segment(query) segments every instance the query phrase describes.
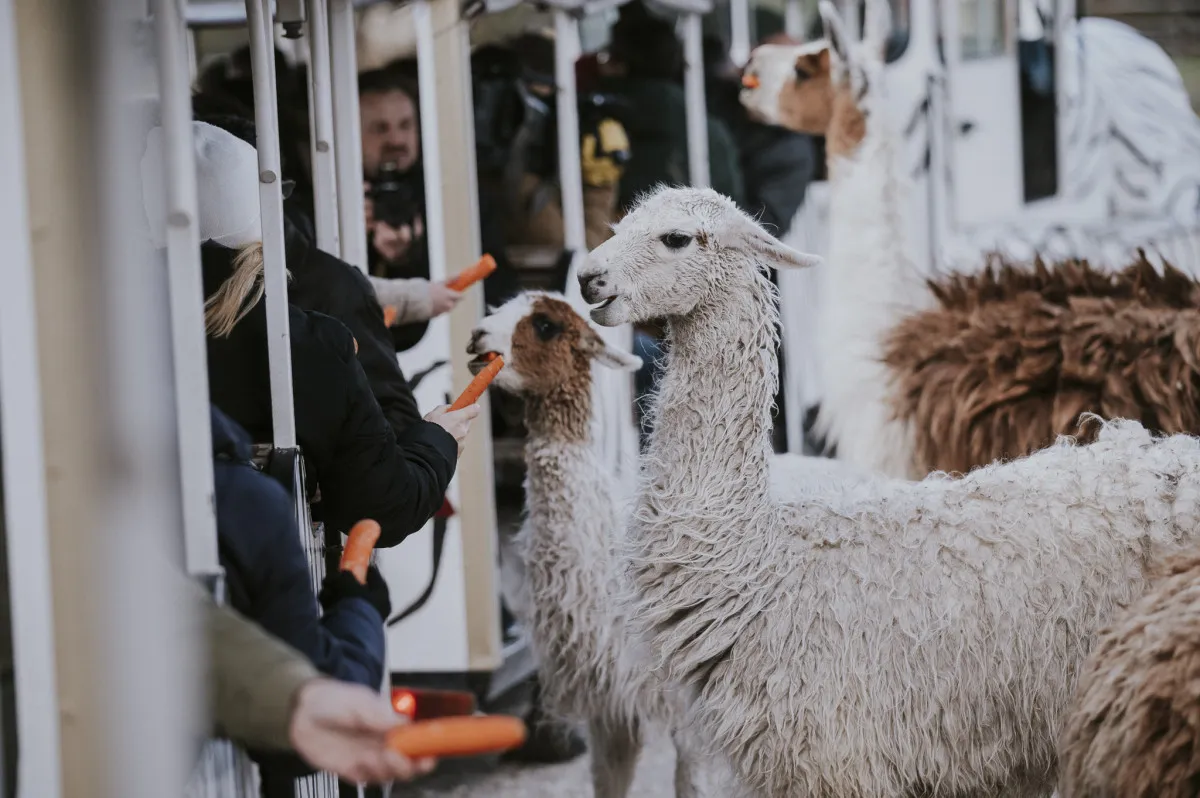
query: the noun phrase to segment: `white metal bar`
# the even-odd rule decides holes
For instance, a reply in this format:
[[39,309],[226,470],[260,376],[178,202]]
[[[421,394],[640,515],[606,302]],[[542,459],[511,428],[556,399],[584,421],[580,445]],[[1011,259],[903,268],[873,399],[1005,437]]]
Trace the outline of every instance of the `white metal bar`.
[[709,153],[703,63],[701,15],[693,13],[683,15],[683,33],[685,57],[685,89],[688,155],[691,185],[695,187],[711,187],[708,151]]
[[308,82],[311,137],[311,155],[317,238],[317,247],[337,256],[341,251],[339,228],[334,142],[329,31],[328,0],[308,0],[308,37],[309,53]]
[[804,0],[786,0],[784,10],[786,35],[796,41],[804,41],[807,35],[805,15]]
[[40,377],[24,155],[13,0],[0,0],[0,173],[6,176],[7,190],[0,192],[0,240],[6,242],[6,256],[0,260],[0,405],[0,439],[4,486],[4,519],[14,667],[17,675],[16,708],[20,761],[4,763],[6,768],[17,767],[20,798],[59,798],[61,791],[56,653],[50,569]]
[[579,257],[587,251],[586,234],[575,67],[581,52],[578,21],[565,10],[554,9],[555,34],[555,78],[556,82],[558,154],[565,247]]
[[[329,39],[331,70],[336,173],[341,252],[342,259],[362,270],[367,271],[367,247],[363,195],[363,171],[358,91],[354,10],[351,0],[329,0]],[[429,142],[422,140],[423,147]]]
[[731,30],[730,43],[730,58],[739,67],[743,67],[748,60],[751,49],[750,16],[752,12],[749,0],[729,0]]
[[419,100],[425,188],[425,223],[429,257],[430,279],[435,281],[444,280],[448,276],[442,184],[439,173],[441,158],[437,102],[437,83],[432,16],[427,0],[415,0],[412,7],[414,31],[417,45]]
[[274,78],[274,57],[272,27],[269,14],[269,0],[246,0],[254,89],[263,248],[265,262],[264,277],[274,446],[289,449],[296,445],[295,418],[293,400],[285,254],[276,86]]
[[214,576],[221,573],[217,544],[205,332],[194,145],[193,141],[186,26],[179,0],[155,0],[154,11],[162,130],[164,138],[167,214],[167,263],[176,408],[178,422],[186,567],[192,575]]

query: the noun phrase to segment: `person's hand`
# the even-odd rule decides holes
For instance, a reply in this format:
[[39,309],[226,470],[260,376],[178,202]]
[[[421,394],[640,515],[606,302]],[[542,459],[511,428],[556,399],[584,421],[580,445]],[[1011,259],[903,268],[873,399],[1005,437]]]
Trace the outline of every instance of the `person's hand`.
[[465,443],[465,439],[470,430],[471,422],[480,414],[480,408],[478,404],[474,404],[457,411],[450,411],[448,405],[444,405],[435,409],[425,416],[425,420],[442,426],[458,443],[458,454],[462,455]]
[[348,571],[339,571],[328,573],[324,579],[318,598],[323,609],[328,611],[339,602],[348,598],[361,598],[371,604],[385,622],[391,613],[390,595],[387,584],[376,566],[369,565],[366,584],[359,583],[356,577]]
[[430,283],[429,287],[430,291],[432,314],[436,317],[448,312],[454,308],[462,297],[461,293],[450,288],[444,283]]
[[293,749],[313,767],[334,773],[344,780],[361,784],[411,780],[432,770],[437,760],[430,758],[411,760],[386,747],[386,735],[393,727],[407,722],[407,718],[395,713],[389,703],[382,695],[365,687],[317,677],[298,690],[291,718],[289,734]]

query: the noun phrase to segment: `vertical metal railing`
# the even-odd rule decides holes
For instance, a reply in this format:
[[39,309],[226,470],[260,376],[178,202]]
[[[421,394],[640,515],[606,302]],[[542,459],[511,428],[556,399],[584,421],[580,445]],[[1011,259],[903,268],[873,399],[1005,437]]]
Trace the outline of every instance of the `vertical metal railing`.
[[684,14],[682,22],[685,63],[685,86],[688,160],[691,185],[695,187],[711,187],[708,134],[704,76],[702,32],[702,19],[700,14],[689,12]]
[[365,214],[362,198],[363,171],[357,75],[355,20],[352,0],[329,0],[329,31],[335,160],[337,172],[336,183],[341,252],[342,259],[362,270],[367,271],[367,252]]
[[[311,154],[317,246],[323,250],[336,255],[341,253],[338,204],[341,199],[337,192],[337,170],[333,119],[328,0],[308,0],[308,22],[309,56],[308,83],[310,118]],[[344,200],[354,201],[353,194]]]
[[0,479],[4,479],[3,524],[7,553],[9,609],[15,678],[16,728],[20,754],[18,761],[4,761],[5,772],[15,769],[21,798],[59,798],[60,794],[59,709],[55,682],[56,662],[50,570],[45,468],[42,434],[41,385],[26,184],[14,8],[12,0],[0,0],[0,174],[5,175],[6,190],[0,193],[0,240],[5,241],[6,255],[0,261],[0,363]]

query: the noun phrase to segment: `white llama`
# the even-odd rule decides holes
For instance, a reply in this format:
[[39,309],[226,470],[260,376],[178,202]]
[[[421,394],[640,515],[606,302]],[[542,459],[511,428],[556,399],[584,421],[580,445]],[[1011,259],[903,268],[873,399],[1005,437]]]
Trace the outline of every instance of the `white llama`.
[[741,779],[767,797],[952,797],[1049,793],[1055,777],[1057,732],[1078,671],[1099,627],[1144,590],[1148,566],[1194,539],[1200,524],[1200,441],[1185,435],[1156,440],[1132,421],[1106,424],[1095,444],[1079,447],[1067,440],[1018,461],[978,469],[964,478],[868,484],[825,498],[786,503],[771,498],[768,485],[770,406],[776,386],[774,290],[764,268],[812,265],[813,259],[783,247],[725,198],[709,190],[663,189],[649,196],[615,227],[615,236],[595,250],[578,278],[595,320],[605,326],[665,318],[669,337],[667,368],[652,410],[654,425],[629,538],[630,619],[649,668],[687,698],[688,719],[733,762]]
[[906,193],[897,167],[898,149],[903,143],[889,126],[882,54],[890,29],[890,13],[886,1],[869,4],[862,41],[852,41],[844,34],[840,17],[827,2],[820,5],[832,40],[846,49],[838,54],[825,40],[797,48],[762,47],[749,66],[762,84],[757,91],[744,93],[749,107],[770,122],[799,128],[818,127],[827,132],[826,151],[829,175],[831,231],[827,261],[822,267],[816,333],[822,399],[815,432],[836,445],[838,459],[895,477],[924,477],[913,464],[911,432],[887,401],[891,381],[881,354],[883,339],[899,319],[928,305],[931,298],[924,281],[927,274],[909,259],[905,227],[899,205]]
[[[612,598],[617,589],[626,508],[619,506],[614,474],[598,454],[593,437],[593,361],[615,369],[636,370],[641,360],[612,346],[560,295],[529,291],[510,300],[478,324],[468,349],[474,371],[482,367],[489,352],[503,356],[507,365],[496,379],[496,388],[524,397],[526,428],[526,518],[515,540],[501,546],[501,571],[506,604],[530,630],[539,660],[545,703],[554,712],[589,727],[596,796],[623,796],[628,792],[645,726],[669,726],[674,719],[660,685],[646,685],[644,673],[627,656],[623,621]],[[872,477],[851,466],[824,458],[778,455],[771,457],[773,494],[790,497],[835,493],[871,481]],[[679,796],[695,795],[697,784],[730,777],[726,770],[712,770],[706,779],[700,766],[710,753],[696,750],[696,741],[676,733],[676,791]]]
[[[827,134],[831,226],[828,262],[821,270],[814,346],[820,383],[816,432],[836,446],[838,458],[895,476],[919,477],[938,469],[961,471],[1048,445],[1058,433],[1077,433],[1078,409],[1137,418],[1171,432],[1200,431],[1178,408],[1190,405],[1186,387],[1197,373],[1188,342],[1196,325],[1190,306],[1170,306],[1170,296],[1193,288],[1188,280],[1154,280],[1151,264],[1131,258],[1109,283],[1074,261],[1049,263],[1045,269],[1001,269],[997,277],[936,274],[930,262],[913,263],[902,215],[912,203],[902,160],[905,139],[890,118],[883,52],[891,26],[888,0],[867,0],[864,37],[852,42],[831,3],[820,4],[828,38],[798,47],[765,46],[756,50],[746,71],[752,79],[741,100],[758,117],[799,131]],[[1159,155],[1172,140],[1200,151],[1200,125],[1177,114],[1178,97],[1157,89],[1144,112],[1170,122],[1170,131],[1153,138],[1129,120],[1140,100],[1123,100],[1120,125],[1111,127],[1096,96],[1121,82],[1158,81],[1160,51],[1150,44],[1102,64],[1093,52],[1086,80],[1069,70],[1087,88],[1084,108],[1069,116],[1077,127],[1095,130],[1087,145],[1067,151],[1065,196],[1087,191],[1099,169],[1090,140],[1119,142],[1132,130]],[[1088,42],[1110,45],[1139,37],[1106,20],[1087,20]],[[1021,226],[1055,226],[1063,220],[1050,211],[1023,215]],[[1107,200],[1127,221],[1147,212],[1112,195]],[[1148,345],[1156,328],[1176,327],[1161,348]],[[1109,143],[1104,157],[1117,163],[1128,144]],[[1139,348],[1157,355],[1133,368]],[[1172,183],[1162,181],[1154,203],[1162,200]],[[1083,33],[1073,32],[1065,41],[1076,47]],[[1177,390],[1158,391],[1159,377]],[[1105,358],[1109,366],[1082,374]],[[1152,178],[1138,172],[1138,186]],[[986,303],[991,314],[973,313]]]

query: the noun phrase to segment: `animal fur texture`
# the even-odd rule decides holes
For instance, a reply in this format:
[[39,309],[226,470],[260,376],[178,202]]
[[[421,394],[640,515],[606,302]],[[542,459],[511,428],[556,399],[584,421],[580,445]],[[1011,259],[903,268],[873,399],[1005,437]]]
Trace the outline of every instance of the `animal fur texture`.
[[[524,397],[526,421],[526,518],[513,544],[502,548],[502,576],[507,605],[529,627],[539,660],[544,701],[553,712],[589,727],[594,748],[596,796],[626,795],[645,726],[670,726],[676,722],[677,704],[627,656],[626,619],[612,597],[620,593],[626,508],[616,500],[615,477],[599,457],[592,436],[592,362],[623,369],[637,369],[640,360],[603,342],[596,331],[559,295],[529,291],[509,301],[478,325],[469,350],[474,354],[496,351],[508,364],[497,379],[497,387]],[[772,483],[777,495],[795,497],[849,489],[874,477],[849,465],[822,458],[778,454],[771,459]],[[710,753],[689,736],[676,732],[677,760],[676,789],[679,796],[693,795]],[[710,769],[710,781],[730,778],[719,762]]]
[[1153,431],[1171,434],[1200,432],[1200,288],[1190,277],[1168,266],[1162,274],[1144,256],[1119,273],[1101,273],[1081,261],[1067,261],[1048,266],[1039,260],[1031,269],[998,262],[979,274],[954,276],[930,285],[938,306],[905,318],[888,334],[883,356],[892,380],[889,391],[894,412],[912,430],[918,471],[965,472],[983,463],[1026,455],[1067,434],[1091,441],[1099,426],[1078,424],[1083,413],[1137,420]]
[[1161,557],[1194,542],[1200,522],[1200,441],[1187,435],[1156,439],[1134,421],[1112,421],[1085,447],[1066,440],[1018,461],[981,468],[956,481],[937,474],[917,483],[875,480],[828,496],[788,503],[771,498],[767,471],[771,403],[778,375],[773,352],[777,311],[765,267],[805,266],[813,262],[776,242],[726,198],[708,190],[664,189],[644,199],[579,273],[595,321],[611,326],[654,318],[668,319],[669,351],[635,513],[629,526],[629,614],[649,669],[686,696],[689,718],[734,764],[740,777],[767,798],[966,797],[1048,793],[1055,781],[1059,727],[1079,670],[1100,627],[1147,588],[1146,570]]
[[[494,382],[497,387],[523,397],[525,405],[526,517],[502,568],[511,605],[529,630],[537,658],[546,709],[587,727],[591,749],[593,781],[596,798],[620,798],[629,792],[645,727],[670,725],[670,704],[661,687],[647,688],[641,673],[621,659],[625,643],[625,621],[611,597],[618,591],[619,565],[615,552],[624,528],[613,475],[605,465],[592,438],[593,391],[592,362],[629,370],[641,366],[639,358],[611,347],[561,296],[531,292],[515,297],[482,321],[473,334],[469,352],[479,355],[492,351],[505,357],[506,365]],[[677,734],[676,795],[693,797],[701,757]]]
[[1059,794],[1062,798],[1191,798],[1200,793],[1200,550],[1193,549],[1168,561],[1154,585],[1099,636],[1094,650],[1082,668],[1076,697],[1066,722],[1060,750],[1061,770]]
[[[742,100],[752,115],[805,132],[827,134],[831,229],[828,262],[823,270],[816,345],[822,395],[815,433],[835,446],[838,458],[895,476],[920,477],[936,469],[959,472],[1049,445],[1059,433],[1090,434],[1077,424],[1083,411],[1135,419],[1166,432],[1199,432],[1193,378],[1195,364],[1196,282],[1171,269],[1158,280],[1143,255],[1116,276],[1116,285],[1105,287],[1106,276],[1071,259],[1037,264],[1024,273],[1014,266],[970,276],[949,275],[927,284],[924,269],[906,259],[910,248],[899,213],[909,193],[896,157],[903,140],[887,113],[887,77],[882,55],[890,21],[887,0],[866,1],[867,30],[859,42],[847,37],[838,13],[823,6],[827,38],[801,46],[758,47],[746,69],[761,85],[742,92]],[[1093,64],[1086,83],[1104,86],[1117,80],[1146,82],[1148,73],[1113,67],[1111,59]],[[1139,40],[1134,32],[1119,33],[1107,20],[1087,20],[1095,43]],[[1165,88],[1152,90],[1152,106],[1167,114],[1176,104]],[[1130,51],[1140,65],[1152,66],[1155,45]],[[1166,139],[1194,128],[1194,113],[1192,123],[1173,126]],[[1096,170],[1067,167],[1092,181]],[[1179,291],[1179,302],[1166,296],[1166,291]]]

